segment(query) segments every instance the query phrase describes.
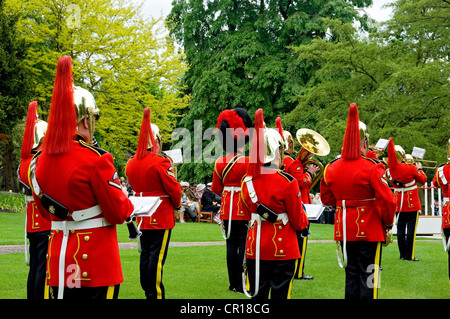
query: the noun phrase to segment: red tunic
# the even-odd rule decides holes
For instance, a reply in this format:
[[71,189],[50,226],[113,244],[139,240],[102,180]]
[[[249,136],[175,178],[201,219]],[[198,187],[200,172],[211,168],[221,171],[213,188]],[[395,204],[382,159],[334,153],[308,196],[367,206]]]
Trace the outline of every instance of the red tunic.
[[[261,225],[260,260],[287,260],[300,258],[300,253],[298,244],[296,231],[304,229],[308,226],[308,219],[302,205],[297,182],[292,176],[283,171],[272,169],[253,179],[254,189],[258,197],[258,201],[268,207],[277,214],[286,213],[289,218],[289,222],[284,225],[280,219],[274,223],[263,221]],[[246,256],[250,259],[255,259],[256,253],[257,222],[256,220],[248,232],[246,248]],[[256,205],[252,202],[246,184],[243,180],[241,197],[251,213],[256,213]]]
[[163,154],[153,154],[149,153],[142,159],[138,159],[134,157],[129,160],[126,167],[126,175],[131,186],[138,197],[142,192],[142,196],[160,196],[162,202],[151,217],[144,217],[141,224],[141,218],[138,218],[137,223],[140,224],[140,229],[173,229],[175,225],[175,209],[180,209],[182,196],[181,186],[177,181],[174,174],[172,164],[169,158]]
[[[89,220],[93,220],[103,216],[111,225],[88,229],[71,230],[67,232],[67,248],[65,256],[65,265],[64,286],[92,287],[116,285],[123,282],[123,277],[120,259],[116,229],[116,224],[121,224],[132,214],[133,206],[121,189],[117,173],[114,167],[112,155],[103,150],[96,148],[85,143],[81,136],[78,136],[71,150],[65,154],[49,156],[44,153],[37,155],[36,178],[42,192],[66,207],[70,213],[99,205],[102,213]],[[49,242],[47,266],[47,278],[49,286],[58,286],[60,254],[64,235],[60,228],[52,230]],[[33,189],[33,196],[40,211],[44,210],[40,197],[35,194]],[[49,213],[50,220],[58,222],[63,220]],[[66,221],[73,221],[71,216],[64,219]]]
[[343,241],[343,208],[342,201],[346,200],[346,217],[347,241],[384,241],[386,227],[390,227],[393,223],[395,212],[395,199],[384,177],[385,169],[383,165],[376,160],[362,157],[353,161],[347,161],[340,159],[335,160],[331,162],[326,166],[323,177],[321,181],[321,197],[323,205],[332,206],[336,206],[335,228],[334,239],[337,241]]
[[450,205],[449,196],[450,168],[450,163],[440,165],[436,170],[436,173],[433,179],[433,185],[442,189],[444,200],[444,205],[442,209],[442,228],[450,228]]
[[[26,227],[26,231],[29,233],[43,231],[47,231],[51,229],[51,224],[49,214],[45,209],[41,212],[39,211],[32,195],[26,193],[27,208],[26,215],[27,224]],[[29,167],[32,157],[30,157],[22,161],[19,166],[19,173],[20,181],[29,187],[30,185],[28,178],[28,171]]]
[[304,204],[312,204],[309,191],[312,180],[312,175],[308,172],[304,172],[302,163],[298,160],[294,160],[291,156],[286,156],[283,161],[285,167],[285,171],[291,175],[297,180],[301,194],[301,199]]
[[394,167],[388,167],[386,174],[393,186],[397,204],[396,209],[397,212],[408,212],[422,210],[417,188],[417,183],[424,184],[428,178],[423,171],[414,165],[401,163],[397,163]]
[[227,220],[231,219],[229,216],[230,208],[231,195],[233,192],[232,215],[231,220],[250,220],[250,214],[247,208],[243,203],[240,195],[242,178],[245,174],[249,160],[249,158],[241,155],[233,154],[228,154],[216,160],[213,176],[213,180],[211,188],[213,192],[219,195],[222,195],[220,215],[220,219]]

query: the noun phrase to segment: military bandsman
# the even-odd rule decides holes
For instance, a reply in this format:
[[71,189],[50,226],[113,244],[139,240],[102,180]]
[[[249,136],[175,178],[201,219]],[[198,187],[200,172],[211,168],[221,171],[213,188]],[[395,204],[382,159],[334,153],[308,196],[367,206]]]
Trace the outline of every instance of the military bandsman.
[[400,255],[400,259],[418,261],[414,253],[415,249],[415,240],[418,217],[421,206],[417,187],[417,183],[422,184],[426,183],[427,177],[422,169],[421,162],[414,165],[404,163],[406,152],[398,145],[394,145],[392,139],[389,139],[388,150],[388,168],[386,171],[386,175],[394,187],[394,192],[396,200],[396,217],[397,229],[398,247]]
[[229,290],[236,292],[243,292],[242,281],[242,274],[243,270],[242,266],[244,258],[248,222],[250,219],[250,215],[240,196],[242,179],[246,172],[249,158],[244,155],[245,151],[245,147],[248,142],[250,134],[249,129],[254,126],[248,112],[240,107],[232,110],[225,110],[221,112],[218,118],[216,126],[219,134],[219,140],[227,155],[216,159],[213,175],[213,180],[211,188],[214,193],[221,195],[221,202],[220,217],[223,223],[223,236],[226,241],[228,280],[229,278]]
[[48,249],[48,239],[51,228],[51,224],[47,210],[39,211],[32,195],[30,185],[28,178],[28,171],[33,156],[40,150],[47,127],[47,123],[39,119],[37,112],[37,101],[29,103],[28,113],[24,133],[21,152],[21,161],[19,167],[19,181],[23,192],[25,196],[26,208],[26,220],[25,225],[26,237],[29,241],[29,258],[28,255],[28,246],[27,239],[25,239],[25,254],[26,264],[30,266],[27,282],[27,299],[43,299],[46,273],[46,257]]
[[[345,299],[377,299],[379,269],[381,254],[381,243],[385,242],[388,230],[392,227],[395,213],[395,199],[384,177],[385,169],[383,165],[376,160],[363,157],[361,152],[362,148],[367,150],[368,142],[365,138],[365,132],[360,132],[358,110],[356,104],[351,104],[350,108],[341,157],[329,163],[326,167],[321,183],[321,198],[324,205],[336,206],[335,228],[334,239],[341,245],[343,258],[342,265],[345,269]],[[373,283],[368,280],[370,275],[374,278]]]
[[121,224],[132,214],[133,206],[121,189],[117,172],[114,167],[112,155],[101,149],[88,145],[93,137],[95,122],[99,114],[93,95],[86,90],[73,85],[72,61],[70,56],[63,56],[58,61],[47,130],[42,147],[42,152],[35,155],[30,165],[29,177],[34,199],[40,211],[47,210],[50,217],[52,230],[49,241],[47,264],[47,283],[49,287],[45,295],[50,298],[117,298],[119,286],[123,279],[116,229],[116,224]]
[[433,185],[442,189],[443,197],[442,220],[442,229],[444,245],[444,249],[448,255],[448,266],[449,284],[450,282],[450,202],[449,198],[450,166],[450,138],[447,145],[447,158],[448,162],[439,166],[436,170],[435,175],[433,179]]
[[241,195],[244,203],[252,214],[251,225],[247,236],[246,253],[246,264],[251,296],[258,299],[267,299],[270,293],[271,299],[286,299],[290,298],[291,285],[300,255],[297,239],[296,231],[304,229],[308,226],[308,220],[302,205],[297,181],[290,175],[284,171],[280,170],[283,160],[284,143],[282,138],[276,129],[264,128],[263,109],[259,109],[255,115],[255,131],[247,173],[243,180]]
[[126,168],[126,175],[137,197],[157,197],[162,201],[151,217],[138,217],[137,222],[142,233],[140,239],[140,279],[141,285],[147,299],[165,299],[165,289],[162,281],[164,264],[166,259],[170,240],[171,232],[175,225],[175,211],[180,209],[182,197],[181,185],[177,181],[172,162],[170,158],[162,152],[162,139],[158,127],[150,121],[150,108],[145,108],[136,153],[128,162]]

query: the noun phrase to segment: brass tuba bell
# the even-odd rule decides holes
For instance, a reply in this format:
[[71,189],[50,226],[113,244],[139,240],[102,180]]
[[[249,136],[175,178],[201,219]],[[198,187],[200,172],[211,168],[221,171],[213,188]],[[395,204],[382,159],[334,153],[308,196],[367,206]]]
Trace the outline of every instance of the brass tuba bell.
[[309,189],[312,189],[316,183],[320,180],[323,174],[324,170],[324,166],[320,161],[313,159],[314,155],[320,156],[324,156],[328,155],[330,151],[330,147],[328,143],[324,137],[318,133],[312,130],[305,128],[301,128],[296,133],[296,137],[301,147],[298,153],[297,158],[302,164],[304,171],[311,164],[317,165],[320,169],[318,173],[314,176],[311,184]]

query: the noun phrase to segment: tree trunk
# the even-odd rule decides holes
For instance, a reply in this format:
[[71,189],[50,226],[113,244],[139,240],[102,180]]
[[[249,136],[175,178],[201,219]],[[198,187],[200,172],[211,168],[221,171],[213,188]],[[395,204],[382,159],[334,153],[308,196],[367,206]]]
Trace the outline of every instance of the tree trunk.
[[3,146],[2,162],[3,170],[3,178],[2,185],[6,191],[12,190],[12,191],[16,192],[19,190],[16,169],[14,161],[13,147],[13,143],[12,139],[9,135],[4,141]]

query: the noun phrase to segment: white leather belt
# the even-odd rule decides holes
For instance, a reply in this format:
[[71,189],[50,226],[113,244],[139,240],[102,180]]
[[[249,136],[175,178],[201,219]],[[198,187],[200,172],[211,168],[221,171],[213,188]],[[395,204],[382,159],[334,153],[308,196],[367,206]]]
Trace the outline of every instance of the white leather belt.
[[64,294],[65,264],[66,251],[68,242],[68,238],[71,231],[79,230],[84,229],[90,229],[103,227],[111,225],[104,217],[99,218],[91,219],[79,221],[52,221],[51,225],[51,229],[58,231],[63,231],[63,236],[59,258],[58,285],[58,299],[62,299]]
[[227,233],[226,236],[222,227],[221,229],[223,238],[226,240],[230,238],[231,230],[232,214],[234,198],[234,194],[235,192],[239,192],[241,191],[241,187],[233,186],[225,186],[223,191],[227,191],[231,192],[229,206],[229,214],[228,221],[229,219]]
[[102,214],[102,212],[99,205],[97,205],[87,209],[75,211],[72,213],[72,217],[74,220],[75,221],[80,221],[92,218]]
[[[253,226],[254,222],[257,221],[258,221],[258,223],[264,222],[268,222],[258,214],[256,213],[252,213],[251,222],[250,220],[250,225]],[[282,221],[283,225],[285,225],[289,222],[289,218],[287,214],[288,213],[280,213],[279,215],[278,213],[277,221],[280,220]]]
[[25,200],[26,202],[30,202],[34,201],[34,200],[33,196],[29,195],[25,195]]
[[416,182],[415,181],[411,181],[413,182],[407,183],[403,186],[406,186],[402,188],[395,188],[394,191],[397,192],[404,191],[402,192],[412,190],[417,188]]
[[100,217],[102,218],[98,218],[80,221],[52,221],[51,224],[51,229],[53,230],[67,232],[73,230],[90,229],[103,227],[111,225],[104,217]]
[[[415,181],[413,181],[404,185],[406,186],[402,188],[394,188],[394,192],[401,192],[401,201],[400,206],[398,211],[401,212],[402,208],[403,208],[403,204],[404,192],[412,190],[417,189],[417,186]],[[397,216],[395,223],[397,226],[399,216]]]
[[225,191],[240,192],[241,191],[241,187],[233,186],[225,186],[224,188],[224,192]]

